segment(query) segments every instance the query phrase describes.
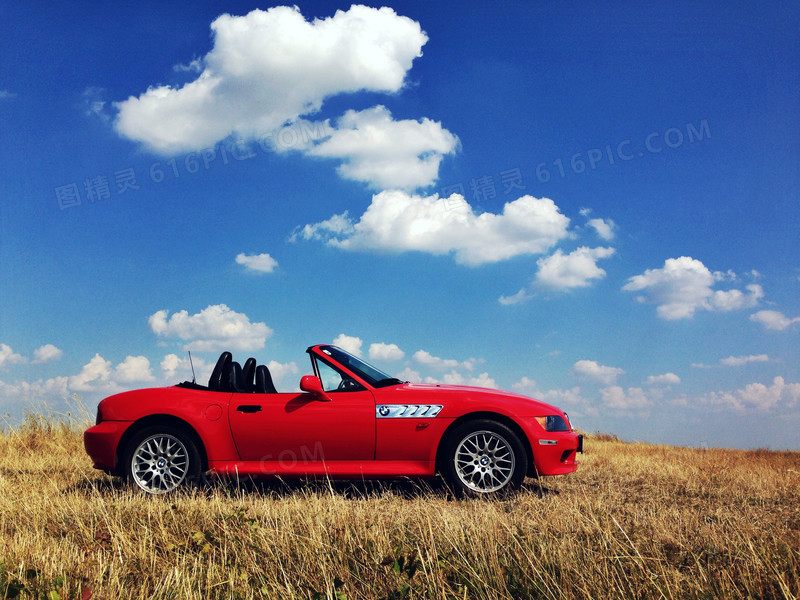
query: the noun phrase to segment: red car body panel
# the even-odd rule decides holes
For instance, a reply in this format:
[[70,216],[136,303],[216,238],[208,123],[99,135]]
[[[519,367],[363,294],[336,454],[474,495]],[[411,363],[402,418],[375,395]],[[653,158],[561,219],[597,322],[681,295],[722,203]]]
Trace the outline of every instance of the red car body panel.
[[388,479],[402,477],[429,478],[435,476],[431,465],[426,461],[353,461],[309,462],[286,460],[259,462],[245,461],[218,462],[213,465],[213,472],[226,477],[261,477],[269,476],[292,477],[327,477],[343,479]]
[[[231,431],[242,461],[294,461],[302,459],[306,462],[319,460],[330,461],[346,460],[367,461],[374,459],[375,445],[375,403],[372,393],[366,391],[337,393],[332,402],[320,402],[311,393],[245,394],[233,394],[228,411]],[[241,406],[261,408],[258,412],[246,413],[238,411]]]
[[[470,418],[495,418],[516,429],[534,459],[528,475],[556,475],[572,472],[577,468],[576,453],[582,450],[582,437],[573,432],[565,414],[555,407],[518,394],[483,388],[429,384],[402,383],[376,388],[347,366],[336,363],[336,369],[351,376],[360,386],[357,391],[332,391],[321,396],[306,392],[284,393],[231,393],[176,386],[123,392],[104,399],[98,407],[98,423],[84,433],[84,445],[96,468],[118,475],[126,438],[145,424],[172,422],[195,434],[209,470],[228,477],[266,476],[325,476],[349,478],[434,477],[437,466],[437,455],[449,427]],[[535,417],[560,416],[567,424],[569,431],[546,431]],[[334,365],[332,358],[323,354],[324,345],[308,348],[314,368],[318,359]]]

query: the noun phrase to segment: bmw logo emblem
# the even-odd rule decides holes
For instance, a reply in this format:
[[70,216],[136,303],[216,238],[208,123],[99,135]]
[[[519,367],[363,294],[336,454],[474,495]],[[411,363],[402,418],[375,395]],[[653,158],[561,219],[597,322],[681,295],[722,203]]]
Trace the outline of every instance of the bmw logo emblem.
[[390,411],[388,407],[386,406],[380,406],[379,409],[379,414],[384,417],[388,415]]

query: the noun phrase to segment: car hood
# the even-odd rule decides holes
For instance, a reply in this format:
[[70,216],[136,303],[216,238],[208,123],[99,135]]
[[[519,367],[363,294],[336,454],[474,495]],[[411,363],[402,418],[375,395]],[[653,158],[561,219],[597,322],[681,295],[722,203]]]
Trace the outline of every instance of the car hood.
[[424,398],[427,403],[450,403],[457,400],[466,404],[474,404],[488,407],[504,407],[520,415],[531,416],[541,416],[549,414],[563,415],[563,411],[557,407],[524,395],[490,388],[456,385],[417,383],[404,383],[396,388],[400,393],[412,393]]

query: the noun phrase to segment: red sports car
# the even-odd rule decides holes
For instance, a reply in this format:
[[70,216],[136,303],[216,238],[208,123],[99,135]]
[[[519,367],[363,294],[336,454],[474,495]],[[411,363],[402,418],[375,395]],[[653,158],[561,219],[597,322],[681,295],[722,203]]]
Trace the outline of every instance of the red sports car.
[[96,468],[126,478],[148,493],[163,493],[200,481],[207,471],[226,477],[305,477],[324,476],[336,479],[435,477],[438,472],[457,494],[483,495],[501,492],[519,486],[525,476],[569,474],[577,468],[576,455],[582,451],[583,437],[573,432],[567,415],[557,408],[521,395],[484,388],[402,382],[332,344],[308,347],[314,374],[301,377],[300,392],[277,393],[267,367],[250,358],[242,366],[226,351],[219,358],[207,386],[186,382],[170,387],[130,391],[111,396],[99,402],[96,424],[84,433],[84,445]]

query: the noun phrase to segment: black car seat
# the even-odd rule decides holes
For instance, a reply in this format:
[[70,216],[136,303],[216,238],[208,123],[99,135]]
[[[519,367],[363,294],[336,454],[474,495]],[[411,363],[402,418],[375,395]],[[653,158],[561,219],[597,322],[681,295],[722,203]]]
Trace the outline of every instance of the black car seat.
[[255,378],[255,393],[278,393],[275,387],[270,373],[266,365],[260,365],[256,367]]
[[231,365],[229,376],[229,391],[236,393],[248,393],[252,391],[246,384],[244,380],[242,367],[239,363],[234,361]]
[[232,360],[232,353],[226,351],[222,352],[212,372],[208,385],[209,391],[222,391],[223,383],[223,373],[229,369],[229,366]]
[[253,392],[255,388],[254,380],[255,380],[256,359],[251,357],[246,360],[246,361],[243,367],[243,384],[245,387],[247,392]]
[[[226,392],[231,392],[232,390],[231,376],[234,368],[234,364],[239,364],[231,361],[229,361],[224,365],[220,379],[220,387],[219,391]],[[241,370],[241,366],[239,365],[239,369]]]

